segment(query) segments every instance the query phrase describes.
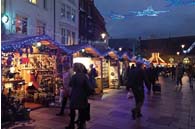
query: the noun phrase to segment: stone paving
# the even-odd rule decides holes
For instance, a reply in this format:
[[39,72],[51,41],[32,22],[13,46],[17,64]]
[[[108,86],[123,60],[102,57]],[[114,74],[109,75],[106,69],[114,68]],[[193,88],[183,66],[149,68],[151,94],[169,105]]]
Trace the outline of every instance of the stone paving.
[[[142,110],[143,116],[141,119],[136,120],[132,120],[130,111],[134,106],[134,99],[127,99],[126,94],[127,94],[124,89],[116,90],[110,90],[106,91],[102,97],[98,97],[94,99],[90,99],[91,107],[91,120],[87,124],[87,129],[195,129],[195,91],[191,90],[188,83],[188,78],[185,76],[183,79],[184,85],[181,92],[175,90],[175,82],[168,78],[164,79],[160,78],[160,82],[162,85],[162,94],[148,95],[146,93],[145,102]],[[32,120],[27,122],[20,122],[13,126],[8,129],[64,129],[64,127],[68,125],[69,120],[68,113],[68,108],[66,111],[64,116],[56,116],[55,114],[58,112],[59,108],[42,108],[31,112],[31,116]]]

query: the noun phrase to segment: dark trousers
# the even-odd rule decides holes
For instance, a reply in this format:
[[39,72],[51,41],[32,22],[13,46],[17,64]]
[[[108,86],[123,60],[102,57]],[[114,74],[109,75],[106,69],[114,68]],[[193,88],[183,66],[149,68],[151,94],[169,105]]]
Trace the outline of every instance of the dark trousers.
[[[86,116],[85,111],[87,109],[78,109],[79,113],[79,118],[78,116],[79,124],[79,129],[84,129],[84,126],[86,121],[85,114]],[[70,112],[70,127],[74,127],[76,113],[75,112],[76,110],[75,109],[71,109]]]
[[155,84],[155,80],[150,80],[146,86],[148,90],[148,92],[151,92],[152,85],[153,87]]
[[182,77],[177,77],[177,82],[176,80],[177,86],[179,86],[179,83],[182,87]]
[[190,87],[193,87],[192,77],[193,76],[189,75],[189,81]]
[[67,102],[67,97],[63,97],[62,103],[61,107],[60,114],[64,114],[64,110]]
[[144,89],[141,90],[133,88],[132,89],[134,96],[136,104],[135,108],[133,108],[137,111],[135,112],[141,112],[141,109],[144,102]]

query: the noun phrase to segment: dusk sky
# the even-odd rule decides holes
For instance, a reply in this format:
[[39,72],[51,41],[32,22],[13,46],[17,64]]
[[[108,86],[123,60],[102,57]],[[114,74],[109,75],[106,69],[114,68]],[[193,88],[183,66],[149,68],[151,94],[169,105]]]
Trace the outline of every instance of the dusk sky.
[[[97,7],[101,13],[104,17],[106,22],[107,30],[112,38],[138,38],[140,35],[143,39],[154,38],[162,38],[171,37],[184,36],[195,35],[195,4],[177,5],[172,5],[170,6],[169,0],[95,0],[95,3]],[[147,16],[139,17],[134,14],[127,13],[129,12],[127,11],[142,11],[144,10],[151,5],[155,11],[170,11],[166,13],[162,13],[155,17],[151,17]],[[121,14],[130,14],[126,19],[119,20],[115,20],[108,17],[113,13],[110,12],[113,12]]]

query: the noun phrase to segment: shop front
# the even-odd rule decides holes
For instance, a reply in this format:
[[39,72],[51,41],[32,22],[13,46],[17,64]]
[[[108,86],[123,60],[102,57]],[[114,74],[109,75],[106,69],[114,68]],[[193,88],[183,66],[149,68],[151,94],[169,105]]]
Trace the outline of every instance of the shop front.
[[68,65],[69,61],[67,55],[70,51],[60,44],[54,41],[49,37],[45,35],[42,36],[35,36],[22,39],[18,39],[13,41],[6,41],[2,42],[2,82],[1,87],[2,85],[2,91],[3,95],[13,98],[22,102],[25,102],[25,106],[30,107],[30,108],[35,106],[35,104],[48,106],[52,102],[54,102],[56,94],[57,96],[59,92],[59,87],[63,85],[61,77],[61,72],[63,68],[63,65]]

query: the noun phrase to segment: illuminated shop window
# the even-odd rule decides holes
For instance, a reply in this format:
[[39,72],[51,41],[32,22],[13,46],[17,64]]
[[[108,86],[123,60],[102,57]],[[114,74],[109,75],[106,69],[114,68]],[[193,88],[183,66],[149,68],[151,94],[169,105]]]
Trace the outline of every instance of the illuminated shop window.
[[27,19],[28,21],[27,17],[19,16],[21,15],[16,15],[15,25],[16,29],[16,33],[23,34],[27,34]]
[[29,2],[33,4],[37,4],[37,0],[29,0]]

